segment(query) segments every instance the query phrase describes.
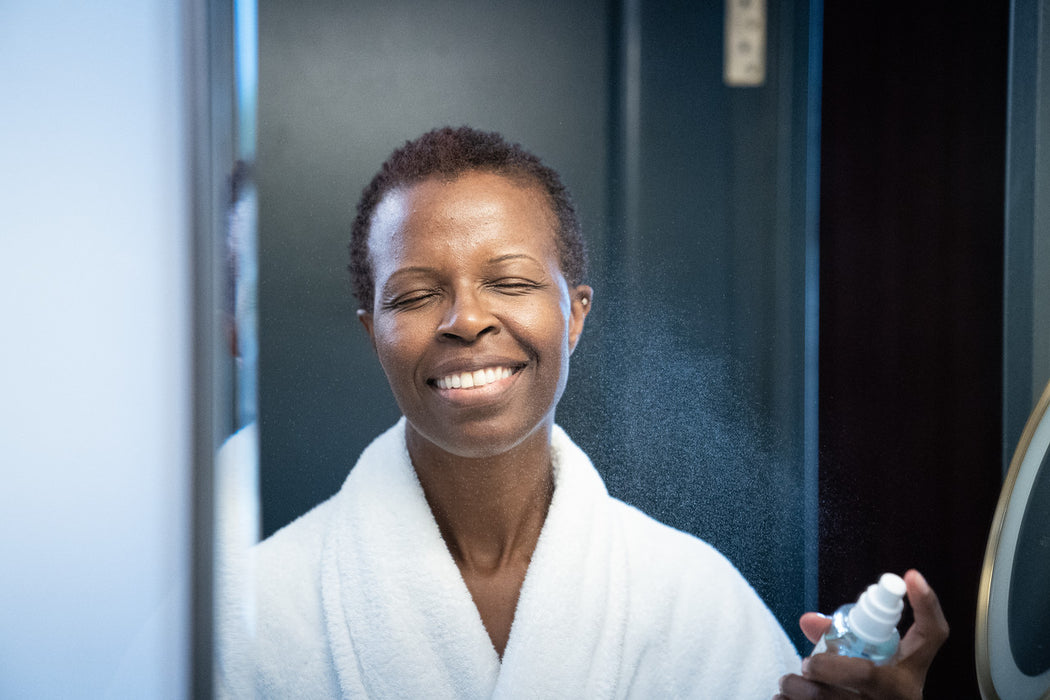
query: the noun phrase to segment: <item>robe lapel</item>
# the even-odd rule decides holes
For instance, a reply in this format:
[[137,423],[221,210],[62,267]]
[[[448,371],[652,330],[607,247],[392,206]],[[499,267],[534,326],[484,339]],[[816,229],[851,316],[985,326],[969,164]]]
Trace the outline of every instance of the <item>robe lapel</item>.
[[375,698],[414,697],[480,698],[491,696],[499,671],[499,661],[472,598],[440,534],[407,455],[403,419],[365,450],[339,495],[341,503],[326,546],[322,586],[326,619],[344,697],[363,693]]
[[557,427],[551,440],[556,486],[551,505],[523,586],[495,694],[499,698],[526,697],[612,697],[616,686],[622,658],[627,602],[627,563],[619,534],[609,511],[609,500],[605,487],[586,455]]

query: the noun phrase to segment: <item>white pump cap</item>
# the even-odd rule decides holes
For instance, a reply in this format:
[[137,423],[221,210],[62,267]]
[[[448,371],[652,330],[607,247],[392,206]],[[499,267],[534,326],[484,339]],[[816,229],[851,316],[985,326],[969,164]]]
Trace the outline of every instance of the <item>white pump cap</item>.
[[906,585],[902,578],[892,573],[885,573],[880,578],[879,582],[870,586],[860,597],[856,605],[849,612],[849,625],[853,632],[867,643],[878,644],[890,638],[900,619],[903,608],[902,599],[906,592]]

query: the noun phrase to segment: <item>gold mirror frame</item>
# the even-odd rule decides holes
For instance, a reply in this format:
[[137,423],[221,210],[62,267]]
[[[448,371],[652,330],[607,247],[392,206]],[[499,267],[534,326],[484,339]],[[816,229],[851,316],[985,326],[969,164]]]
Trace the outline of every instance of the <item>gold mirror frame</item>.
[[1037,676],[1026,675],[1018,668],[1012,654],[1007,636],[1006,608],[1018,535],[1036,477],[1050,446],[1050,384],[1048,384],[1026,424],[1013,457],[1000,495],[988,541],[980,582],[977,610],[975,647],[977,675],[982,696],[987,700],[1050,700],[1050,669]]

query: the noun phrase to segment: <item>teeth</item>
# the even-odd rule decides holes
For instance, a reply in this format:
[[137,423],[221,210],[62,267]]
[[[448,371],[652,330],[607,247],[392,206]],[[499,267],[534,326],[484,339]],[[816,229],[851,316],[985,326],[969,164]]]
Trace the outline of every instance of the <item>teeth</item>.
[[464,372],[450,375],[437,379],[435,383],[441,389],[457,388],[467,389],[479,387],[509,377],[513,374],[512,369],[505,367],[490,367],[469,372]]

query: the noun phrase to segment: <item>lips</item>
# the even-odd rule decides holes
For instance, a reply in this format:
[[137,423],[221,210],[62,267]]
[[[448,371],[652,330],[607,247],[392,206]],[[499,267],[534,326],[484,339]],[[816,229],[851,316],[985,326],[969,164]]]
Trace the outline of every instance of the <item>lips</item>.
[[439,390],[475,390],[499,383],[512,377],[525,367],[527,363],[507,357],[490,356],[449,360],[436,366],[426,383]]
[[468,389],[485,386],[501,379],[509,378],[515,370],[507,366],[491,366],[475,370],[452,373],[434,380],[434,384],[440,389]]

